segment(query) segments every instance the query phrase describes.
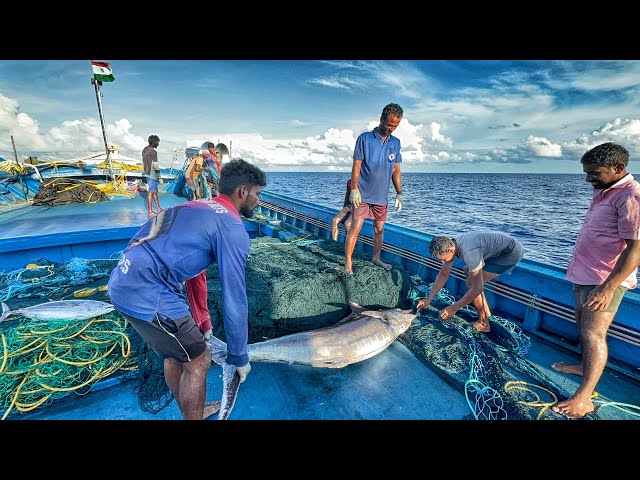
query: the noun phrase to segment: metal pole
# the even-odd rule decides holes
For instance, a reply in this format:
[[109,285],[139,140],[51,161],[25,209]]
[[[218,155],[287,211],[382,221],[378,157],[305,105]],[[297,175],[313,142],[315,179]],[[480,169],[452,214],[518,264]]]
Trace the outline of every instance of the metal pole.
[[112,166],[111,155],[108,144],[107,136],[104,124],[102,109],[101,97],[101,93],[99,90],[99,86],[103,83],[91,77],[91,82],[95,89],[96,95],[103,136],[107,158],[109,169],[109,174],[113,182],[115,179]]
[[[16,163],[19,168],[20,164],[18,158],[14,139],[13,135],[11,135],[11,139]],[[27,200],[27,192],[25,191],[25,187],[23,182],[22,175],[19,171],[18,173],[18,177],[20,181],[21,186],[25,200]]]

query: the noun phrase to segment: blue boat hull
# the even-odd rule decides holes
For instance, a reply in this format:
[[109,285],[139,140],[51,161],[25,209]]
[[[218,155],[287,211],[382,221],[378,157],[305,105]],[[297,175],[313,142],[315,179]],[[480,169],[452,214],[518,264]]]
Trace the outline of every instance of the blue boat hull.
[[[449,408],[437,400],[455,394],[455,389],[440,384],[434,391],[435,398],[427,398],[422,381],[434,385],[436,375],[421,371],[419,363],[403,345],[396,343],[386,351],[354,368],[328,372],[292,365],[255,365],[259,379],[243,384],[243,400],[234,409],[235,418],[426,418],[431,419],[462,418],[467,406],[463,395]],[[148,218],[146,212],[146,192],[129,199],[119,198],[93,204],[74,204],[51,207],[33,206],[26,202],[0,207],[0,268],[5,271],[21,269],[37,258],[65,264],[75,257],[90,259],[117,258],[135,232]],[[564,279],[564,271],[557,267],[523,259],[512,274],[487,283],[486,293],[494,313],[510,320],[531,336],[533,345],[527,356],[534,359],[549,376],[569,391],[575,390],[577,379],[550,370],[551,362],[557,360],[570,361],[578,350],[571,284]],[[245,226],[251,238],[269,236],[284,239],[312,235],[326,239],[331,238],[331,223],[336,210],[263,190],[260,206],[256,210],[257,221],[246,221]],[[638,398],[640,390],[640,296],[637,289],[626,294],[609,334],[609,370],[625,375],[604,375],[599,387],[623,398]],[[382,258],[430,283],[435,279],[441,263],[428,255],[428,246],[432,238],[429,234],[391,224],[386,224]],[[33,412],[30,418],[121,418],[122,407],[135,412],[132,418],[157,418],[135,410],[135,396],[124,386],[110,387],[99,408],[66,405]],[[384,383],[361,381],[386,371],[390,379],[399,368],[421,380],[419,385],[411,381]],[[171,183],[159,196],[162,208],[188,201],[181,194],[182,188]],[[462,266],[457,260],[446,288],[454,295],[461,296],[465,291]],[[366,254],[372,253],[372,223],[366,220],[356,248]],[[328,381],[338,389],[330,404],[308,399],[318,399],[326,387]],[[162,412],[162,418],[181,418],[175,403]],[[218,371],[209,374],[210,388],[220,388]],[[306,377],[304,388],[287,379]],[[403,388],[402,398],[393,396],[389,388]],[[271,399],[282,395],[281,401],[264,402],[266,391]],[[20,184],[12,184],[17,196],[21,190]],[[96,387],[95,401],[100,403],[101,394]],[[101,382],[103,390],[114,382]],[[340,242],[344,242],[344,230],[341,226]]]

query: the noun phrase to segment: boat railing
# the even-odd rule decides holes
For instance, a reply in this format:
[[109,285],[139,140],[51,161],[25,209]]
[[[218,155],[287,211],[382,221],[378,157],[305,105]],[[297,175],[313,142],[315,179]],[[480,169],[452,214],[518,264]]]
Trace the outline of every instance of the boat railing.
[[[564,272],[561,268],[532,261],[521,261],[517,268],[521,274],[515,284],[524,284],[527,278],[537,279],[539,284],[526,291],[502,281],[492,280],[485,284],[486,291],[494,294],[503,299],[520,304],[524,313],[519,320],[525,329],[553,343],[559,344],[571,350],[578,351],[577,341],[569,341],[570,334],[564,332],[576,333],[573,300],[573,296],[570,290],[570,283],[564,279]],[[324,207],[289,199],[288,208],[268,201],[271,195],[280,204],[282,197],[276,194],[267,193],[260,202],[260,207],[266,209],[268,216],[276,217],[292,227],[307,231],[311,230],[314,235],[329,237],[331,230],[330,222],[337,211]],[[407,261],[407,265],[419,265],[438,272],[443,262],[428,256],[423,255],[417,251],[426,250],[432,236],[389,223],[385,228],[385,236],[393,241],[402,236],[404,241],[394,243],[408,245],[411,248],[402,248],[388,242],[383,242],[382,250]],[[608,332],[608,337],[618,340],[636,348],[640,347],[640,332],[621,321],[614,321]],[[640,309],[640,294],[635,290],[626,293],[621,309]],[[366,234],[373,230],[371,226],[362,230],[357,239],[360,244],[373,247],[373,236]],[[620,365],[610,364],[611,368],[640,380],[640,374],[623,363]],[[463,269],[455,265],[450,275],[463,285],[466,279]],[[544,313],[575,325],[570,327],[563,323],[544,319]],[[534,290],[538,285],[544,294],[538,293]]]

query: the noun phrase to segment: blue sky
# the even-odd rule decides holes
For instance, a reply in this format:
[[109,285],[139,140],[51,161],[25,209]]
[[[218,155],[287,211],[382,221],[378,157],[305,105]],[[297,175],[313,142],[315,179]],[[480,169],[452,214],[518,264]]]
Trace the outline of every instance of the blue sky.
[[231,146],[232,154],[250,161],[269,171],[350,171],[356,136],[377,126],[383,106],[391,102],[400,103],[405,116],[394,134],[403,142],[403,172],[581,173],[580,157],[587,149],[610,140],[625,146],[631,154],[630,172],[640,151],[640,61],[636,60],[521,60],[211,60],[126,60],[95,58],[84,60],[0,60],[0,157],[14,159],[11,135],[14,139],[19,160],[33,155],[45,160],[66,160],[104,151],[104,146],[90,60],[110,62],[116,81],[102,84],[102,105],[109,143],[118,146],[120,153],[138,159],[150,133],[162,138],[158,151],[161,164],[182,166],[185,148],[211,141]]

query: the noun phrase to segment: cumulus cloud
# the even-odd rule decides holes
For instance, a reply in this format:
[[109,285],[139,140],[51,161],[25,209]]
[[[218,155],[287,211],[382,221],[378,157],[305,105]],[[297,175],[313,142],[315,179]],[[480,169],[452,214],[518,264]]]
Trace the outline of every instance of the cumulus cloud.
[[631,152],[640,152],[640,119],[628,119],[616,118],[615,120],[606,123],[589,133],[581,135],[576,139],[563,144],[564,148],[571,152],[573,158],[581,155],[588,150],[598,145],[609,141],[620,144],[626,148]]
[[533,155],[541,157],[562,157],[562,146],[553,143],[545,138],[529,135],[524,143],[524,148],[532,153]]
[[20,111],[19,103],[15,100],[7,97],[0,93],[0,152],[13,152],[13,144],[10,139],[12,135],[16,144],[16,149],[38,150],[46,148],[46,143],[39,131],[39,127],[38,122],[25,113]]

